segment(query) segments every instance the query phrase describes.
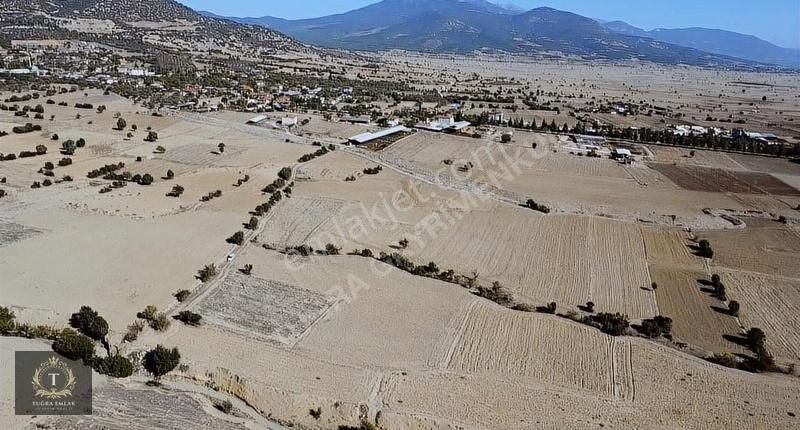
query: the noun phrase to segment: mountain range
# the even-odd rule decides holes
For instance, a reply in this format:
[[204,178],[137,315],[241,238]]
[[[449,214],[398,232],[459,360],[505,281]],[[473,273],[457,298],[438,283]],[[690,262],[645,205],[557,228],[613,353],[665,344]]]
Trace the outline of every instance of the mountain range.
[[667,43],[693,48],[712,53],[751,60],[762,63],[775,64],[795,68],[800,68],[800,50],[783,48],[753,36],[724,30],[695,27],[670,29],[662,28],[646,31],[621,21],[613,21],[602,24],[610,30],[622,34],[641,37],[647,37]]
[[800,51],[781,48],[755,37],[727,31],[698,28],[643,30],[619,21],[604,23],[572,13],[544,7],[522,12],[516,7],[501,6],[482,0],[384,0],[350,12],[311,19],[289,20],[267,16],[256,18],[228,17],[236,22],[264,26],[286,34],[306,43],[327,47],[369,51],[395,49],[440,53],[466,53],[478,51],[497,51],[540,55],[555,54],[573,55],[591,59],[626,60],[635,59],[667,64],[684,64],[706,66],[743,67],[770,64],[800,69]]

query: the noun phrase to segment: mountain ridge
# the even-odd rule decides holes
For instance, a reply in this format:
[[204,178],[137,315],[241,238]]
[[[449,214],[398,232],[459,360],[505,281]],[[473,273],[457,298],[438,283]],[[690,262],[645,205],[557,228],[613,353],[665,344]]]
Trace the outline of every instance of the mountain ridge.
[[[522,12],[482,0],[384,0],[349,12],[321,17],[293,20],[271,17],[228,18],[239,22],[264,26],[281,32],[307,43],[327,47],[369,51],[395,49],[429,52],[465,53],[487,49],[510,53],[545,54],[557,51],[567,55],[615,60],[644,60],[667,64],[686,64],[702,66],[745,67],[771,64],[800,68],[800,59],[794,64],[790,52],[776,51],[769,55],[759,56],[750,55],[752,51],[728,51],[689,40],[684,40],[665,31],[655,35],[621,21],[601,22],[580,15],[545,7]],[[541,26],[552,20],[558,20],[565,26],[558,32],[551,27],[542,35]],[[575,23],[581,29],[569,28]]]

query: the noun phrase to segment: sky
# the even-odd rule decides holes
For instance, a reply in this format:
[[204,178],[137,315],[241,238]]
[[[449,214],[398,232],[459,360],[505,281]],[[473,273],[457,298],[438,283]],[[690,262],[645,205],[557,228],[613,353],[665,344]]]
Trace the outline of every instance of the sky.
[[[598,19],[625,21],[635,26],[649,30],[655,28],[702,27],[723,29],[754,35],[780,46],[800,49],[800,0],[496,0],[495,3],[512,4],[525,9],[547,6]],[[345,12],[377,2],[377,0],[299,0],[295,1],[277,0],[178,0],[196,10],[204,10],[226,16],[257,17],[267,15],[289,19],[309,18]]]

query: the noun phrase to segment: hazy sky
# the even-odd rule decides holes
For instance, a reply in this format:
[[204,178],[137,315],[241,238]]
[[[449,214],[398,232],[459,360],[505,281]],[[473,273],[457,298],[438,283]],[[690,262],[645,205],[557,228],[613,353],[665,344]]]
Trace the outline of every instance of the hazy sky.
[[[513,4],[526,9],[542,6],[548,6],[594,18],[610,20],[623,20],[631,24],[648,30],[659,27],[686,27],[697,26],[730,30],[754,35],[783,47],[800,48],[800,0],[498,0],[494,3]],[[192,8],[229,16],[260,16],[269,15],[288,19],[309,18],[344,12],[374,3],[378,0],[299,0],[293,1],[277,0],[178,0]]]

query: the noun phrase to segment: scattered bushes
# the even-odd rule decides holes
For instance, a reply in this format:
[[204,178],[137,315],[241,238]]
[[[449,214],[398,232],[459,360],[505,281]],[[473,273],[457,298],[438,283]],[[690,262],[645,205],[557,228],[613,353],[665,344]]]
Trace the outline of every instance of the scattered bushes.
[[555,313],[557,309],[557,305],[555,302],[551,302],[544,306],[537,307],[537,311],[541,313],[551,314],[555,314]]
[[185,188],[180,185],[174,185],[171,191],[166,194],[166,196],[173,197],[180,197],[183,193]]
[[224,401],[215,405],[216,408],[226,414],[231,414],[232,410],[233,410],[233,406],[231,402],[227,400]]
[[87,103],[77,103],[73,106],[76,108],[81,109],[92,109],[95,107],[91,104]]
[[299,164],[300,163],[304,163],[312,160],[316,158],[324,155],[331,151],[323,147],[312,153],[304,155],[298,159]]
[[215,198],[221,197],[222,196],[222,192],[221,190],[217,190],[213,192],[210,192],[206,195],[200,198],[202,202],[207,202]]
[[652,338],[657,338],[663,335],[663,336],[667,337],[671,336],[672,324],[672,318],[661,316],[657,316],[650,319],[646,319],[642,321],[641,325],[634,326],[635,329],[647,337]]
[[137,313],[137,317],[146,321],[151,328],[157,331],[163,331],[169,328],[170,322],[166,314],[162,312],[159,314],[157,307],[152,305],[148,305],[142,312]]
[[369,175],[376,175],[382,171],[382,166],[379,165],[373,168],[365,168],[363,171],[364,174]]
[[488,287],[479,286],[477,290],[477,295],[484,298],[492,301],[502,306],[511,307],[514,303],[513,294],[507,290],[500,283],[495,281],[491,287],[487,288]]
[[40,131],[43,129],[42,128],[39,124],[35,125],[31,123],[28,123],[23,126],[17,126],[12,128],[12,132],[18,134],[23,134],[32,132],[36,131]]
[[550,208],[544,205],[536,203],[533,199],[528,199],[525,204],[524,206],[528,208],[529,209],[547,214],[550,213]]
[[630,324],[627,316],[619,313],[601,313],[594,315],[584,316],[581,321],[585,324],[598,328],[604,333],[614,336],[619,336],[625,333]]

